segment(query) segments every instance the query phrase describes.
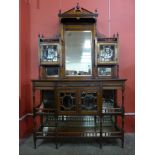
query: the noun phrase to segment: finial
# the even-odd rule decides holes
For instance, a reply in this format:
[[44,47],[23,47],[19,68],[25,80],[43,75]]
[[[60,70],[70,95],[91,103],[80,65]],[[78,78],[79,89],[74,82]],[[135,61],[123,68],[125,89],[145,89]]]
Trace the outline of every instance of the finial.
[[80,8],[79,2],[77,2],[77,4],[76,9],[79,10]]
[[59,11],[59,14],[61,14],[61,8]]
[[117,39],[119,36],[118,31],[117,33]]

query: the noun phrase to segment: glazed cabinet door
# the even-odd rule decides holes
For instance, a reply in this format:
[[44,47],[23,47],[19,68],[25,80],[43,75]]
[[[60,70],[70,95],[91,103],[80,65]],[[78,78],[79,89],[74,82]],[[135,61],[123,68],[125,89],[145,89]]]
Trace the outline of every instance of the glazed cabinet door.
[[80,114],[89,114],[87,115],[97,114],[99,111],[99,91],[97,89],[93,88],[89,89],[84,89],[79,91],[79,100],[78,109]]
[[58,110],[59,114],[65,115],[70,114],[75,114],[77,115],[79,114],[86,115],[84,114],[89,115],[89,114],[92,115],[97,114],[99,111],[99,92],[97,88],[81,89],[72,89],[66,88],[65,90],[61,89],[57,91],[58,103],[57,101],[58,106]]
[[58,113],[63,115],[72,114],[76,114],[77,108],[77,91],[72,89],[61,89],[57,91],[57,95],[58,103],[57,101],[58,107]]

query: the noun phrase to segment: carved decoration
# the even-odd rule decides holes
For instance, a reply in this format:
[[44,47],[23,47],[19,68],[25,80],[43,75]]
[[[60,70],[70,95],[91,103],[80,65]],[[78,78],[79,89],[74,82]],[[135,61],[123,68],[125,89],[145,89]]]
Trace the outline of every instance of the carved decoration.
[[96,9],[95,12],[95,13],[89,11],[85,9],[80,7],[79,3],[77,3],[77,6],[63,13],[61,13],[61,10],[58,15],[58,16],[62,18],[66,18],[65,17],[69,18],[70,16],[70,18],[74,17],[78,17],[82,18],[83,17],[92,18],[92,17],[96,18],[98,16],[97,11]]

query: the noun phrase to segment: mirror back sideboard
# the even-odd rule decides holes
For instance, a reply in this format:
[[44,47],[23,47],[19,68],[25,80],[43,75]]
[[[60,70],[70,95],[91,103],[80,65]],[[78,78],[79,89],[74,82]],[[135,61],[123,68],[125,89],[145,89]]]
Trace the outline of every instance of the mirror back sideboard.
[[39,50],[38,54],[39,58],[39,78],[32,80],[33,113],[34,130],[33,135],[35,149],[37,139],[52,139],[58,149],[58,143],[69,138],[74,140],[77,139],[81,139],[85,140],[90,139],[98,141],[101,147],[104,140],[108,138],[117,138],[121,139],[122,147],[124,146],[124,99],[125,83],[126,79],[119,78],[119,35],[115,34],[111,37],[107,37],[98,33],[96,24],[98,14],[96,9],[94,13],[82,8],[77,3],[77,6],[63,13],[59,12],[60,32],[55,38],[49,38],[39,35],[38,40],[39,46]]

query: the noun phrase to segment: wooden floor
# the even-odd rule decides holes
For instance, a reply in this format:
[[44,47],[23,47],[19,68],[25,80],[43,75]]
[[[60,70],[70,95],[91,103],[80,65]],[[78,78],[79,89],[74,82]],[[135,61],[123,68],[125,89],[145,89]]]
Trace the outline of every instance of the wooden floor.
[[123,150],[121,147],[121,142],[118,138],[118,140],[107,139],[104,143],[103,141],[103,146],[101,150],[99,146],[99,145],[100,144],[89,141],[91,142],[76,142],[72,143],[68,142],[68,143],[60,143],[58,149],[55,148],[55,144],[50,141],[44,140],[38,140],[37,143],[37,149],[34,149],[33,139],[32,136],[24,140],[22,140],[20,141],[20,145],[19,154],[22,155],[45,155],[43,154],[50,155],[74,155],[104,155],[102,154],[109,155],[134,155],[135,153],[135,135],[133,134],[125,134],[125,144]]

